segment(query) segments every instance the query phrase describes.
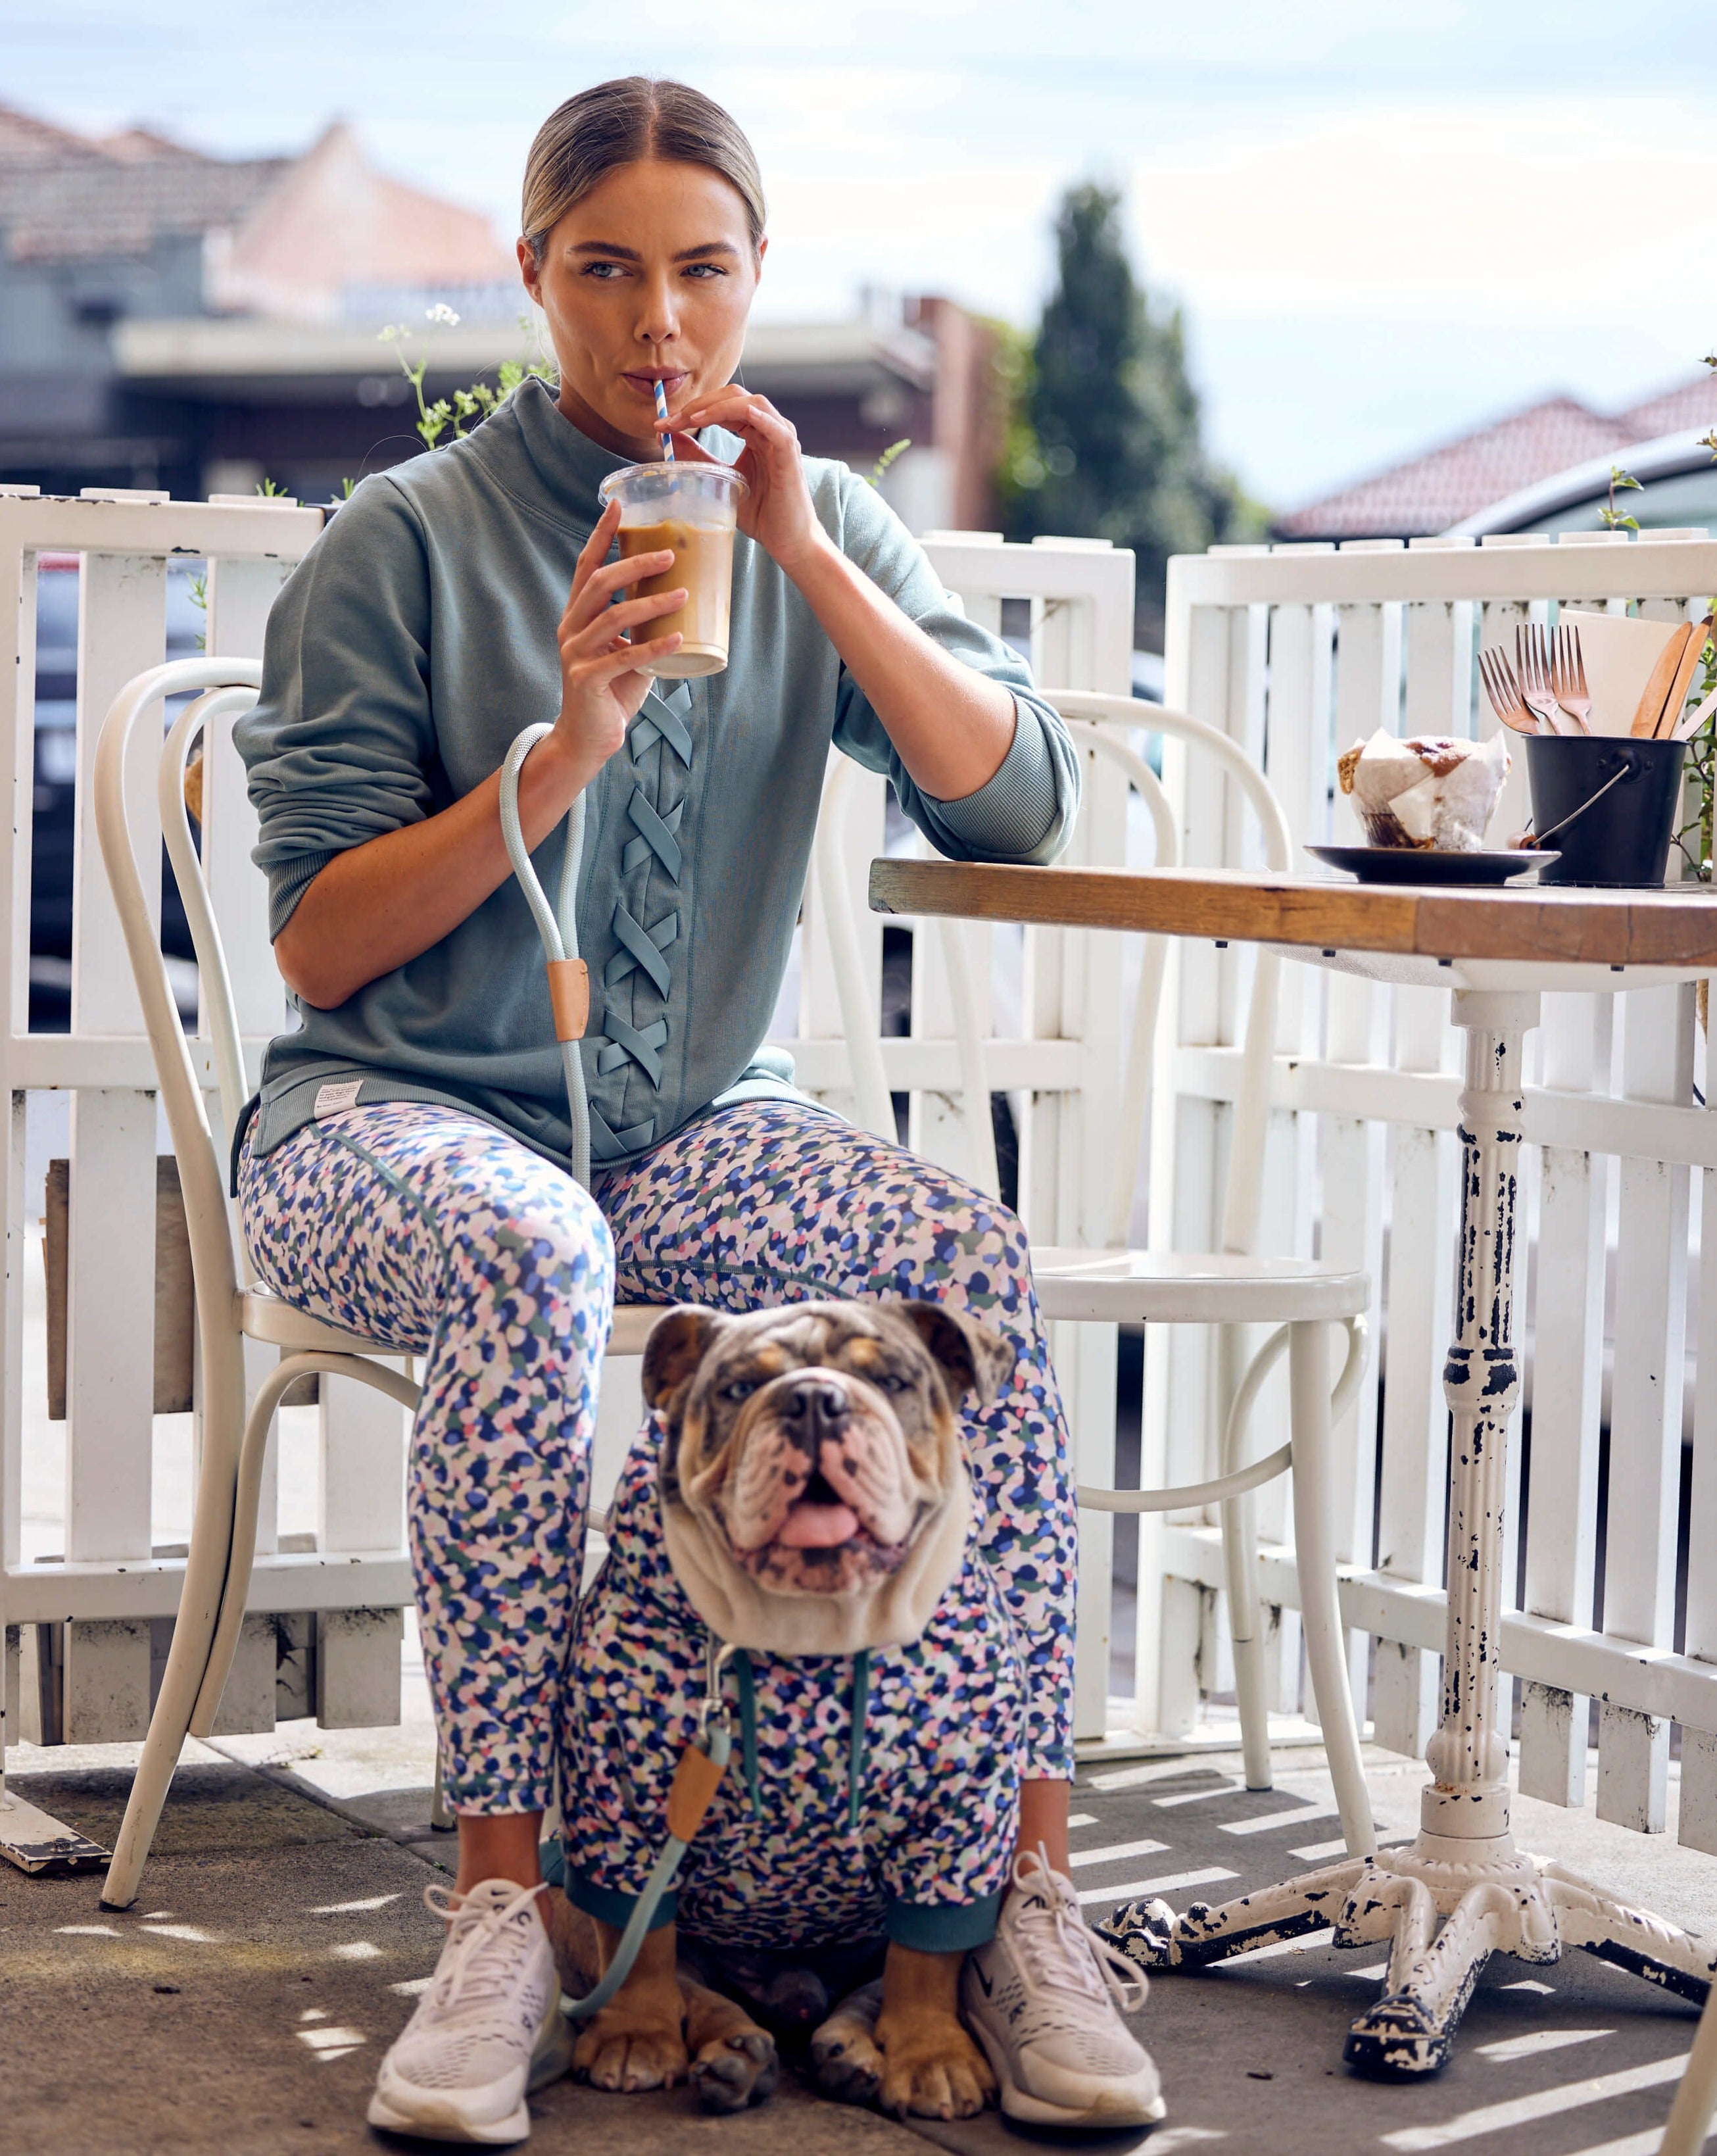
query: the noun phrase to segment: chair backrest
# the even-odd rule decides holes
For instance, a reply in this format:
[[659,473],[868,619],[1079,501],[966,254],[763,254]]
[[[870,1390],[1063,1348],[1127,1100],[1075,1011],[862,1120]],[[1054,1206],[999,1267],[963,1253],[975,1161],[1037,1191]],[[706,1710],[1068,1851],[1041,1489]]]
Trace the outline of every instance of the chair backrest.
[[[1196,717],[1130,698],[1085,691],[1046,690],[1078,742],[1141,797],[1153,826],[1156,868],[1178,865],[1177,817],[1167,792],[1128,737],[1139,732],[1163,736],[1213,760],[1254,813],[1269,868],[1285,873],[1292,865],[1291,839],[1285,815],[1268,781],[1233,740]],[[816,849],[816,868],[861,1122],[892,1138],[894,1123],[876,1009],[859,958],[856,897],[847,859],[844,819],[850,765],[834,764],[826,783]],[[1253,975],[1229,1156],[1222,1240],[1225,1251],[1248,1252],[1256,1240],[1280,963],[1278,953],[1260,951]],[[1104,1240],[1117,1248],[1125,1243],[1151,1099],[1158,1022],[1170,956],[1168,938],[1146,937],[1120,1093],[1120,1119],[1112,1153],[1116,1173]],[[997,1195],[987,1045],[976,1022],[969,953],[959,922],[944,919],[928,925],[940,948],[949,987],[971,1157],[980,1163],[972,1180]]]
[[[227,1204],[221,1155],[191,1060],[138,860],[138,838],[152,863],[156,823],[166,842],[197,952],[205,1022],[211,1034],[223,1116],[230,1135],[246,1096],[242,1050],[229,973],[188,824],[183,782],[191,746],[200,732],[213,743],[214,722],[254,703],[262,675],[258,661],[218,658],[177,660],[151,670],[127,684],[113,702],[103,724],[95,767],[95,810],[102,856],[136,983],[177,1162],[190,1241],[202,1362],[203,1398],[211,1384],[236,1381],[242,1405],[243,1364],[234,1317],[238,1262]],[[152,814],[136,785],[131,743],[140,721],[167,697],[202,691],[176,721],[156,760]]]

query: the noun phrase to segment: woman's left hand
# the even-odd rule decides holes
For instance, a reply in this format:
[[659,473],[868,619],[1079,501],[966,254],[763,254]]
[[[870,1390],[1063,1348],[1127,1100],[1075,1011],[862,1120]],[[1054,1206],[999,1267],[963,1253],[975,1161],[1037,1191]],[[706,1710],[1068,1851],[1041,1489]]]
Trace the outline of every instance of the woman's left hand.
[[719,462],[690,437],[695,429],[717,425],[741,437],[746,445],[735,468],[749,489],[738,509],[739,528],[763,547],[789,576],[828,542],[811,499],[796,429],[766,398],[731,385],[673,415],[674,454],[689,461]]

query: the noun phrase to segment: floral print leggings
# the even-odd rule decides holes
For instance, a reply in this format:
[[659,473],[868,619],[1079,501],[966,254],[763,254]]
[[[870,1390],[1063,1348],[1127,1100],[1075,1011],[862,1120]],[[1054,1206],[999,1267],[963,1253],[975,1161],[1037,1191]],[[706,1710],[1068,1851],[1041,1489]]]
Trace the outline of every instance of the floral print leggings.
[[564,1716],[561,1696],[581,1574],[597,1375],[616,1289],[625,1301],[688,1301],[737,1312],[797,1299],[894,1296],[949,1301],[990,1325],[1017,1351],[1012,1383],[964,1426],[980,1521],[977,1540],[1016,1630],[1025,1672],[1022,1770],[1028,1778],[1069,1778],[1076,1527],[1064,1422],[1033,1294],[1024,1231],[1012,1214],[940,1168],[804,1103],[769,1101],[710,1111],[639,1159],[597,1173],[592,1194],[510,1135],[472,1115],[437,1105],[389,1101],[342,1110],[303,1127],[264,1156],[244,1146],[238,1178],[243,1229],[259,1275],[291,1303],[395,1349],[426,1358],[409,1469],[408,1532],[448,1800],[455,1811],[483,1815],[546,1809]]

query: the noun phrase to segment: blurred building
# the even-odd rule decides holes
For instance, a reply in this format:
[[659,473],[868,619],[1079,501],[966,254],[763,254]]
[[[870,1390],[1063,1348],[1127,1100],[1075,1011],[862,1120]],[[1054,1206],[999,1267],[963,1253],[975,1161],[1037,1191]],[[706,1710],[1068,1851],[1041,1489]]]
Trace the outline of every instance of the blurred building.
[[[72,493],[85,486],[160,488],[181,496],[250,490],[264,479],[302,499],[326,499],[341,483],[417,453],[414,397],[380,330],[402,322],[427,339],[431,398],[536,348],[512,249],[485,217],[377,173],[350,129],[336,123],[301,156],[236,159],[210,157],[143,129],[97,141],[0,106],[0,481]],[[807,448],[867,470],[903,436],[914,444],[891,467],[885,490],[915,528],[993,526],[991,485],[997,424],[988,331],[948,300],[870,296],[850,320],[756,325],[746,344],[742,378],[788,413]],[[426,311],[440,305],[459,315],[458,326],[427,328]]]

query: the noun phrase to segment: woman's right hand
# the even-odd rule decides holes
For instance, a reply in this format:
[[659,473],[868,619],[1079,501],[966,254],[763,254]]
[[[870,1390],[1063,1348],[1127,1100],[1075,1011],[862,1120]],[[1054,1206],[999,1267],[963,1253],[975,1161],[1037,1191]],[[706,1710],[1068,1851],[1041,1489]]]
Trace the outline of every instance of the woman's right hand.
[[674,565],[671,550],[608,562],[606,558],[620,521],[620,505],[612,502],[601,517],[577,562],[571,591],[557,631],[563,694],[553,741],[578,792],[583,788],[620,746],[654,678],[639,665],[675,650],[683,639],[679,632],[638,641],[639,633],[651,622],[684,604],[688,593],[682,588],[614,603],[616,593],[645,578],[662,574]]

